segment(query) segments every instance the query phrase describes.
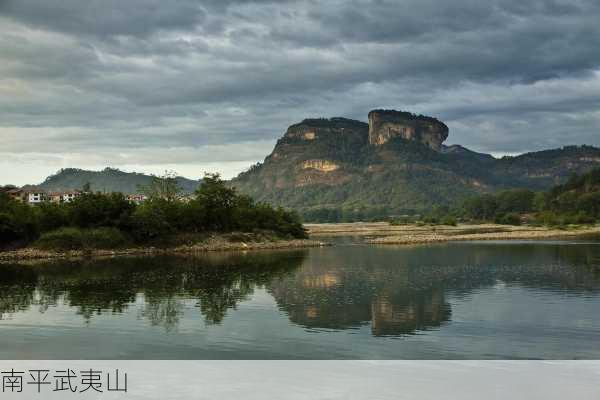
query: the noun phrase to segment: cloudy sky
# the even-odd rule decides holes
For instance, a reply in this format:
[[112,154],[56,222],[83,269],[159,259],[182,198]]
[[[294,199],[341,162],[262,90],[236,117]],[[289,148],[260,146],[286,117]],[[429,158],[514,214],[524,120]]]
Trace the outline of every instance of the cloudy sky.
[[341,116],[363,120],[371,108],[394,108],[436,116],[450,126],[448,144],[459,143],[478,151],[510,154],[574,144],[600,145],[600,4],[599,0],[307,0],[303,1],[181,0],[0,0],[0,183],[35,183],[64,166],[97,169],[107,166],[154,173],[169,169],[197,179],[206,171],[221,171],[227,178],[265,157],[288,125],[307,117]]

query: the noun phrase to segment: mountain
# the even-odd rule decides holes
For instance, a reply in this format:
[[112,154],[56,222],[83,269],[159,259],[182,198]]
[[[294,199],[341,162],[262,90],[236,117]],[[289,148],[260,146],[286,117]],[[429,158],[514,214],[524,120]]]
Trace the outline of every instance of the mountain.
[[[111,192],[121,192],[127,194],[134,194],[138,192],[138,187],[147,185],[151,182],[152,176],[139,173],[130,173],[112,168],[106,168],[101,171],[93,171],[71,168],[59,170],[55,175],[49,176],[44,182],[35,186],[49,192],[53,191],[72,190],[81,189],[86,183],[90,183],[92,191]],[[187,193],[193,192],[199,184],[199,182],[181,177],[177,178],[180,187]]]
[[309,220],[370,218],[396,214],[419,212],[436,205],[451,205],[471,195],[511,188],[525,188],[543,190],[565,181],[574,173],[582,173],[600,165],[600,149],[589,146],[569,146],[559,149],[529,153],[514,157],[495,158],[491,155],[475,152],[459,145],[447,146],[443,144],[449,134],[449,129],[444,123],[432,117],[391,110],[373,110],[368,115],[368,123],[344,118],[308,119],[289,127],[270,155],[231,181],[233,186],[261,201],[296,209]]

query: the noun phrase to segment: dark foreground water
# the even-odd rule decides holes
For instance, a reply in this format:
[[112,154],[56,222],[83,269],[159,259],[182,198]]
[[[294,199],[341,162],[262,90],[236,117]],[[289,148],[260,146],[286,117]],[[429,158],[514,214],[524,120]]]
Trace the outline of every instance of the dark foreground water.
[[476,242],[413,247],[381,247],[352,244],[298,251],[252,252],[245,254],[212,254],[197,258],[175,257],[124,258],[79,262],[46,263],[28,266],[0,265],[0,359],[188,359],[356,358],[367,359],[476,359],[491,358],[600,359],[600,242]]

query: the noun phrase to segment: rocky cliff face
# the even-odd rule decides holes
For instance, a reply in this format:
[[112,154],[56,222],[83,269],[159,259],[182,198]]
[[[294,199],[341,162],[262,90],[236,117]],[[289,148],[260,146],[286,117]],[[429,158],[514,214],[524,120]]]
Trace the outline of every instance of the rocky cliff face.
[[339,165],[335,163],[328,160],[321,160],[317,159],[315,160],[308,160],[304,161],[303,165],[303,169],[313,169],[322,172],[331,172],[339,169]]
[[344,141],[348,136],[363,137],[366,139],[366,135],[368,131],[368,125],[359,121],[343,118],[334,118],[328,119],[323,118],[319,119],[307,119],[297,124],[290,126],[284,135],[283,139],[307,141],[313,141],[324,140],[333,138],[340,141]]
[[448,136],[448,127],[443,123],[434,118],[423,116],[417,116],[413,114],[405,112],[390,110],[373,110],[368,114],[369,124],[369,143],[373,145],[381,145],[396,137],[411,141],[415,141],[426,145],[436,151],[440,151],[442,144]]
[[474,194],[512,188],[546,189],[567,179],[573,173],[582,173],[600,165],[600,149],[588,146],[574,146],[498,159],[488,154],[477,153],[458,145],[444,146],[443,142],[448,136],[448,127],[437,119],[399,111],[375,110],[369,113],[369,123],[342,118],[320,119],[308,119],[289,127],[265,161],[232,180],[231,185],[259,200],[295,209],[308,218],[322,212],[342,213],[342,218],[367,218],[421,211],[435,205],[447,205]]

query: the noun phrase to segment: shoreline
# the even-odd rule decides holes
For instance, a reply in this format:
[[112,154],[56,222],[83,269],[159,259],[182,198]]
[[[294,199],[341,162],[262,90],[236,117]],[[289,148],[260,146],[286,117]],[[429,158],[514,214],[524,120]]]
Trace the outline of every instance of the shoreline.
[[495,240],[504,241],[511,241],[526,240],[530,241],[554,239],[559,240],[582,238],[592,235],[600,235],[600,230],[576,232],[562,232],[558,231],[538,232],[537,233],[531,232],[517,233],[513,232],[501,233],[491,233],[464,235],[421,235],[402,237],[396,237],[394,236],[368,240],[367,243],[377,245],[381,244],[398,245],[408,245],[442,243],[457,241],[491,241]]
[[297,249],[328,246],[329,244],[318,240],[304,239],[285,240],[256,242],[234,242],[216,241],[172,247],[140,247],[121,249],[111,249],[75,250],[64,251],[44,250],[28,247],[15,250],[0,252],[0,263],[15,262],[37,260],[42,261],[51,260],[126,256],[161,255],[181,255],[200,254],[211,252],[244,251],[271,250]]
[[31,247],[7,251],[0,251],[0,263],[27,261],[39,261],[104,257],[159,255],[189,255],[213,252],[299,249],[330,246],[335,245],[318,239],[320,238],[349,237],[363,237],[366,244],[373,245],[421,245],[456,241],[521,240],[572,239],[594,236],[600,237],[600,225],[570,228],[570,230],[562,230],[553,228],[525,226],[511,226],[492,224],[472,225],[468,224],[453,226],[392,225],[382,222],[368,223],[349,223],[305,224],[310,234],[310,239],[277,240],[232,242],[216,237],[196,244],[167,247],[136,247],[120,249],[61,250],[44,250]]
[[600,226],[579,226],[566,230],[544,227],[522,226],[512,226],[493,224],[482,224],[478,225],[462,224],[455,226],[425,226],[413,224],[401,225],[391,225],[387,223],[344,223],[342,224],[307,224],[311,237],[333,237],[356,236],[365,238],[365,243],[378,245],[380,244],[410,245],[459,241],[502,240],[533,240],[556,239],[571,239],[589,236],[600,236]]

